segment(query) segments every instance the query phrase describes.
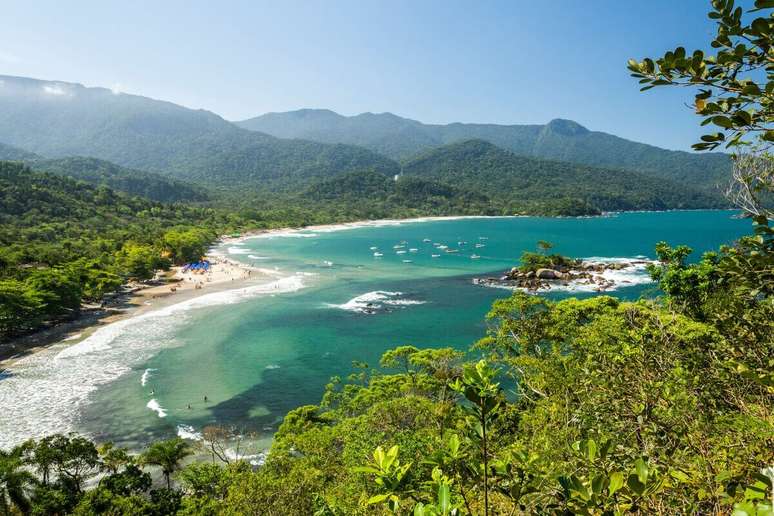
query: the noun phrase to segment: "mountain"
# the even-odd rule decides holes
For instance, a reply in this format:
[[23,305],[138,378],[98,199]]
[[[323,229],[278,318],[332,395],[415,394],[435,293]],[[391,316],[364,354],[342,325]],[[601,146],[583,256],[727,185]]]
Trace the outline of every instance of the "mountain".
[[670,180],[656,178],[637,172],[596,167],[520,156],[482,140],[469,140],[432,149],[404,163],[402,174],[447,184],[453,184],[456,188],[480,192],[513,212],[523,211],[523,207],[546,201],[573,200],[603,211],[648,209],[653,210],[719,207],[727,206],[720,194],[713,194]]
[[242,129],[214,114],[140,96],[117,93],[104,88],[88,88],[78,84],[4,76],[0,76],[0,141],[52,158],[71,156],[89,156],[110,161],[126,167],[161,173],[180,179],[224,187],[257,190],[294,188],[315,179],[355,170],[372,170],[392,175],[399,169],[396,163],[370,150],[349,145],[283,139]]
[[75,178],[96,185],[104,185],[113,190],[148,199],[161,202],[204,201],[209,199],[209,195],[204,189],[180,180],[175,180],[158,174],[122,167],[111,162],[95,158],[81,157],[67,157],[55,159],[26,159],[26,163],[35,170]]
[[426,149],[464,140],[481,139],[520,155],[545,158],[601,167],[618,168],[642,172],[654,177],[677,180],[707,189],[726,183],[730,170],[730,158],[724,153],[694,153],[667,150],[601,132],[591,131],[574,121],[557,119],[543,125],[509,125],[456,123],[445,125],[426,124],[389,113],[376,114],[368,113],[347,117],[328,110],[303,109],[284,113],[271,113],[235,123],[241,127],[285,138],[301,138],[328,143],[344,143],[362,146],[396,159],[407,159]]
[[412,176],[401,176],[396,179],[374,172],[365,171],[344,174],[312,184],[299,194],[299,198],[307,205],[316,206],[323,211],[336,211],[345,213],[348,218],[366,218],[370,219],[430,215],[442,215],[477,214],[495,215],[503,213],[491,201],[488,197],[475,190],[458,188],[444,183]]

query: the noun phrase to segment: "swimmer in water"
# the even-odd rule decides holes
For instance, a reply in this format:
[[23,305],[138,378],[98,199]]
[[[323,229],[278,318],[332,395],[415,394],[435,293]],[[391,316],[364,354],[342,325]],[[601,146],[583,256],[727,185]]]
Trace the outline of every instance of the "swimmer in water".
[[189,404],[188,403],[187,407],[190,411],[191,408],[191,405]]
[[207,396],[205,394],[204,398],[204,402],[207,402],[208,400]]

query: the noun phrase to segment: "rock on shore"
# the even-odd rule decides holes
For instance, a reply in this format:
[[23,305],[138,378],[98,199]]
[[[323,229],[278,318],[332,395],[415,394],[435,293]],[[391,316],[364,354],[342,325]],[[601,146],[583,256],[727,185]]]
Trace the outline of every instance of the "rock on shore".
[[[594,291],[600,292],[612,289],[618,285],[609,273],[612,271],[641,270],[653,262],[645,259],[605,261],[590,260],[582,261],[571,267],[563,267],[554,269],[542,268],[533,271],[521,272],[518,267],[514,267],[498,278],[493,277],[475,278],[473,282],[480,285],[507,288],[522,289],[530,291],[547,290],[559,286],[568,287],[572,285],[590,287]],[[622,280],[618,283],[628,283],[628,280]]]

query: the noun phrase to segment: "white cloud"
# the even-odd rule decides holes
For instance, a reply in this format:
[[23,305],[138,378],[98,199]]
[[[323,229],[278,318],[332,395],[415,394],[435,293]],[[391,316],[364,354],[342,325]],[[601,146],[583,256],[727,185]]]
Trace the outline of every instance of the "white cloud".
[[44,93],[57,96],[62,96],[67,95],[70,93],[60,85],[56,84],[52,84],[50,85],[44,85],[43,88]]

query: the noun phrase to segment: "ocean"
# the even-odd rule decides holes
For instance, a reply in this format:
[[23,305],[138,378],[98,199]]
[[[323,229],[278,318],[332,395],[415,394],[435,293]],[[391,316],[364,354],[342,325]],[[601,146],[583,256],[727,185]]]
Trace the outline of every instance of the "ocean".
[[[138,449],[153,439],[181,436],[196,439],[207,425],[228,425],[249,438],[255,453],[267,446],[286,413],[297,406],[318,403],[331,376],[350,374],[355,359],[377,367],[380,355],[389,348],[406,344],[422,347],[452,346],[465,351],[486,332],[485,316],[493,300],[510,295],[508,290],[472,284],[475,277],[497,276],[517,263],[522,250],[535,250],[538,239],[555,243],[554,252],[580,258],[655,258],[654,247],[658,241],[692,246],[695,257],[750,232],[750,221],[733,219],[730,211],[687,211],[683,212],[629,213],[590,218],[499,217],[375,223],[275,233],[220,246],[214,251],[264,270],[270,278],[260,285],[212,293],[103,327],[81,342],[64,342],[20,360],[0,377],[0,402],[9,416],[0,419],[0,448],[54,432],[76,431]],[[617,275],[617,288],[608,294],[630,299],[658,294],[643,269]],[[599,295],[590,288],[580,286],[542,294],[554,298]]]

